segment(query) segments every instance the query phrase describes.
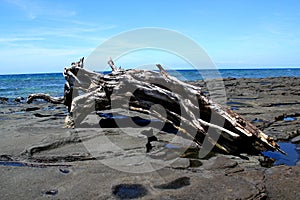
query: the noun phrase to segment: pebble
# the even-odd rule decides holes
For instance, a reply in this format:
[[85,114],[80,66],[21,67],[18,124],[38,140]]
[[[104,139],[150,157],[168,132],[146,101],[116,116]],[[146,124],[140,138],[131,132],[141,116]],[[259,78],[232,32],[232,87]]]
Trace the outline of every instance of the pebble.
[[49,190],[45,192],[46,195],[50,195],[53,196],[57,194],[58,192],[58,190],[54,189],[53,190]]
[[24,97],[18,97],[13,100],[16,102],[21,102],[25,100]]
[[71,173],[70,172],[70,170],[62,168],[60,168],[59,171],[65,174]]

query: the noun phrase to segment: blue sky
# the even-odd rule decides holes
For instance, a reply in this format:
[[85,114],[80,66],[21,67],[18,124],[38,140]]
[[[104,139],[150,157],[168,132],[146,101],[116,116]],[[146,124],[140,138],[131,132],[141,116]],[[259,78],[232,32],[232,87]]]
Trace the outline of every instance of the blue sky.
[[[280,1],[272,0],[218,0],[206,1],[197,0],[193,1],[189,0],[184,1],[168,0],[136,1],[132,0],[124,1],[91,1],[69,0],[65,1],[45,0],[0,0],[0,18],[1,22],[0,43],[1,74],[14,73],[51,72],[61,72],[64,67],[83,56],[87,57],[96,47],[109,38],[125,31],[146,27],[158,27],[177,31],[196,41],[207,53],[219,68],[283,67],[300,67],[300,1],[284,0]],[[123,59],[121,65],[137,65],[152,62],[161,62],[179,68],[189,67],[181,62],[174,56],[161,52],[147,50],[135,53]]]

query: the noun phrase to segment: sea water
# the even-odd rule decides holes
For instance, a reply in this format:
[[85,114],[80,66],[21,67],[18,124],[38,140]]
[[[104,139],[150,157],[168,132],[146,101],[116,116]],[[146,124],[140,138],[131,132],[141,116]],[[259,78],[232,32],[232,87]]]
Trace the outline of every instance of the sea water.
[[63,75],[60,73],[46,73],[42,74],[24,74],[4,75],[0,75],[0,97],[14,98],[19,97],[26,97],[30,94],[37,93],[44,93],[49,94],[52,96],[63,96],[64,84],[65,81]]
[[[63,96],[64,84],[65,81],[62,73],[42,73],[40,74],[24,74],[4,75],[0,75],[0,97],[14,98],[19,97],[26,97],[30,94],[35,93],[46,93],[52,96],[56,97]],[[188,81],[193,81],[206,79],[221,78],[255,78],[278,77],[284,76],[287,77],[300,77],[300,68],[289,68],[284,69],[230,69],[208,70],[171,70],[167,72],[181,80]]]

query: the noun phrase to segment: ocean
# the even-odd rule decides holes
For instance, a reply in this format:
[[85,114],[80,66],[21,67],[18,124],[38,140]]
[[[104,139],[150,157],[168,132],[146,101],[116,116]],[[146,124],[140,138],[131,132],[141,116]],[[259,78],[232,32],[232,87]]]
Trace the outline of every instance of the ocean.
[[[46,93],[52,96],[56,97],[63,96],[63,92],[65,80],[62,73],[43,73],[39,74],[24,74],[4,75],[0,75],[0,97],[14,98],[18,97],[22,97],[26,98],[29,94],[36,93]],[[182,80],[193,81],[205,79],[220,78],[230,78],[228,77],[237,78],[254,78],[277,77],[300,77],[300,68],[287,68],[283,69],[219,69],[218,71],[214,70],[175,70],[169,71],[170,74]]]

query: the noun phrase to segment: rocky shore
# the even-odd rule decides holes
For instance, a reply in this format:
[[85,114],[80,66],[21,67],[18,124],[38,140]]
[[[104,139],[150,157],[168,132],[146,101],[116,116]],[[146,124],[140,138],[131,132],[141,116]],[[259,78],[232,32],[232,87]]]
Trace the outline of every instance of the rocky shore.
[[[31,104],[22,103],[22,97],[15,101],[1,97],[0,102],[0,175],[1,179],[0,186],[1,199],[133,199],[137,198],[144,199],[297,199],[300,195],[300,166],[274,165],[273,160],[262,156],[211,154],[204,159],[197,158],[198,153],[196,148],[187,140],[172,134],[168,134],[156,127],[151,129],[147,126],[139,128],[123,127],[118,128],[110,127],[110,121],[103,120],[100,115],[92,114],[87,117],[85,121],[88,126],[75,129],[64,129],[64,120],[67,114],[67,109],[62,105],[37,101]],[[300,131],[300,78],[286,77],[279,78],[246,79],[225,79],[226,101],[224,105],[238,113],[278,141],[293,145],[295,153],[300,152],[299,139]],[[203,92],[208,95],[214,91],[207,89],[207,84],[204,80],[191,83],[203,87]],[[297,157],[294,165],[300,165]],[[128,120],[120,117],[115,120]]]

